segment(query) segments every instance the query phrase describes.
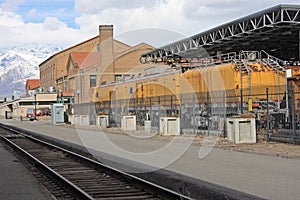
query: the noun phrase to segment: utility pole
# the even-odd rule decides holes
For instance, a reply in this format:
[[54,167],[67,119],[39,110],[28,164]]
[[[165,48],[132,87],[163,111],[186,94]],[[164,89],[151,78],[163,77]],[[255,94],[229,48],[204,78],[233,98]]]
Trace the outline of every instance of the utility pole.
[[63,87],[63,91],[67,90],[66,89],[66,85],[65,83],[64,76],[63,69],[61,69],[62,75]]
[[35,101],[34,106],[35,104],[34,113],[34,120],[37,120],[36,115],[36,107],[37,103],[36,98],[36,92],[34,95],[34,103]]

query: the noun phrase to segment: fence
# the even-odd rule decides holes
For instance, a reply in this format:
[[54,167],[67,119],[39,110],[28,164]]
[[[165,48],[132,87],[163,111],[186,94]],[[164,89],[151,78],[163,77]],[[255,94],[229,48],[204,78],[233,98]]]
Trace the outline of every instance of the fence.
[[180,132],[183,134],[217,134],[226,137],[226,118],[232,116],[250,112],[256,115],[256,123],[257,133],[262,134],[268,142],[273,140],[295,143],[299,143],[300,139],[300,89],[291,86],[287,87],[284,85],[273,87],[253,87],[245,89],[235,89],[224,91],[219,91],[174,95],[151,97],[124,99],[82,104],[74,104],[74,114],[89,114],[90,124],[96,124],[96,116],[102,114],[107,114],[109,117],[110,126],[121,126],[121,122],[122,116],[129,115],[136,115],[137,127],[143,127],[145,120],[150,120],[152,131],[159,131],[159,121],[160,117],[171,116],[180,118]]

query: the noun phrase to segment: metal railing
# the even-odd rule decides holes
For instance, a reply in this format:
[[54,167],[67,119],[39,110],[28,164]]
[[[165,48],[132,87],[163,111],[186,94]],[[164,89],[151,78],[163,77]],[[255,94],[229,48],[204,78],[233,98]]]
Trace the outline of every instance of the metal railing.
[[276,70],[281,70],[285,71],[284,67],[281,66],[282,63],[284,63],[284,61],[269,54],[266,51],[262,50],[261,49],[260,54],[261,61],[271,67],[273,70],[278,71]]
[[[90,124],[95,124],[95,120],[97,115],[105,114],[109,116],[109,121],[112,126],[121,126],[121,120],[123,115],[136,115],[137,123],[137,127],[143,127],[145,120],[151,120],[151,126],[153,131],[158,131],[160,118],[166,116],[179,117],[181,122],[180,127],[181,133],[186,134],[218,133],[220,135],[226,136],[226,120],[228,117],[250,112],[256,116],[256,123],[257,133],[262,135],[269,141],[279,141],[295,143],[300,143],[300,88],[288,87],[281,85],[279,92],[277,86],[251,87],[252,94],[247,94],[245,87],[243,92],[237,89],[215,92],[207,92],[179,95],[181,96],[172,95],[142,98],[123,99],[112,101],[107,101],[83,104],[74,104],[74,110],[77,115],[90,113]],[[249,102],[252,102],[252,106],[249,106]],[[285,94],[288,90],[288,95]],[[280,99],[277,99],[279,95]]]

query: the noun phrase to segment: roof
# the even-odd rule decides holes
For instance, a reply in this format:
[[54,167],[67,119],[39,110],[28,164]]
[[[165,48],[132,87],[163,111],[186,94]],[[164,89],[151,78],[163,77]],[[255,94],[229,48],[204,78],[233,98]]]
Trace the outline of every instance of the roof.
[[143,59],[153,61],[153,59],[162,58],[168,56],[179,55],[185,57],[202,57],[213,56],[220,52],[224,53],[231,52],[238,52],[242,50],[264,50],[276,57],[285,60],[299,59],[299,41],[300,19],[300,5],[278,5],[224,24],[203,32],[197,34],[190,37],[164,46],[149,52],[145,53],[140,57]]
[[68,97],[66,96],[73,97],[74,95],[74,91],[72,90],[66,90],[68,91],[63,91],[62,94],[64,97]]
[[76,63],[79,68],[79,69],[83,69],[87,68],[91,66],[93,66],[100,62],[100,54],[97,52],[72,52],[70,55],[71,58],[74,64]]
[[[80,69],[84,69],[97,65],[99,62],[100,64],[100,53],[98,52],[73,52],[70,54],[70,58],[74,64],[77,64],[78,68]],[[115,58],[116,59],[129,53],[136,50],[141,49],[148,49],[150,50],[155,48],[145,43],[141,43],[137,45],[132,47],[128,46],[126,48],[122,49],[121,47],[117,53],[115,50],[114,54]]]
[[76,49],[76,47],[78,47],[83,44],[86,43],[88,43],[93,40],[98,39],[98,36],[95,36],[91,38],[82,42],[69,47],[60,51],[55,53],[55,54],[52,55],[48,58],[39,64],[39,67],[48,61],[54,58],[54,56],[56,56],[69,51],[69,50]]
[[[82,69],[89,67],[95,64],[101,60],[96,61],[97,55],[96,56],[97,50],[97,44],[99,43],[95,43],[91,45],[90,44],[89,48],[80,49],[73,52],[68,53],[68,51],[61,51],[55,55],[64,54],[63,56],[57,58],[56,61],[56,79],[61,79],[62,75],[61,70],[63,70],[63,75],[65,76],[69,75],[67,74],[67,70],[68,60],[69,60],[72,53],[76,53],[73,55],[77,58],[76,59],[75,63],[79,61],[78,66]],[[131,47],[131,46],[114,39],[113,42],[113,48],[115,53],[118,52],[122,52],[126,50]],[[92,39],[96,41],[99,37],[95,37],[90,40],[87,41],[92,41]],[[70,51],[73,48],[69,48]]]
[[[45,63],[50,60],[54,58],[54,57],[64,53],[66,53],[71,50],[76,48],[83,44],[88,43],[94,40],[98,40],[99,38],[99,36],[95,36],[91,38],[82,42],[57,52],[39,64],[39,68],[40,67]],[[114,52],[117,53],[124,51],[124,49],[130,48],[131,46],[120,41],[119,40],[113,39],[114,43]]]
[[117,58],[127,54],[130,52],[140,49],[147,49],[152,50],[156,48],[148,44],[143,42],[144,43],[140,43],[125,50],[121,52],[115,53],[115,58]]
[[28,79],[26,82],[26,89],[31,90],[32,90],[36,89],[40,87],[40,80],[38,79]]

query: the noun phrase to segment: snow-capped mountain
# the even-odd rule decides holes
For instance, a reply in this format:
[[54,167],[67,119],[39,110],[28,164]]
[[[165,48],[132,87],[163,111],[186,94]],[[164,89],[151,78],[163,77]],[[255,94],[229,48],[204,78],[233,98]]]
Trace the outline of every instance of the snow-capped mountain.
[[52,55],[61,50],[61,48],[57,46],[50,44],[42,44],[32,43],[20,46],[7,49],[0,49],[0,97],[12,97],[14,90],[21,91],[22,95],[26,94],[25,93],[25,85],[27,79],[39,79],[39,64],[45,60]]

